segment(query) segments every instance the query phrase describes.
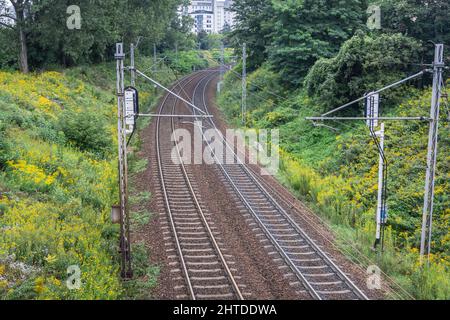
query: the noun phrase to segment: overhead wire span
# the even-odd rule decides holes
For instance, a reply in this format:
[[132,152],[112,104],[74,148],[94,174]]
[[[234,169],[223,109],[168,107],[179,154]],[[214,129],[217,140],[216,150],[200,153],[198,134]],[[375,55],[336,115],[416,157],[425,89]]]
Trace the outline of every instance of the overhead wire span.
[[193,104],[164,86],[160,83],[153,79],[149,77],[137,69],[136,68],[136,73],[141,76],[148,80],[154,84],[158,86],[167,92],[173,95],[194,109],[205,115],[206,113],[202,110]]
[[371,96],[382,92],[391,88],[395,87],[408,81],[423,75],[426,71],[427,70],[423,70],[417,73],[394,83],[386,86],[382,88],[364,95],[364,96],[331,110],[321,115],[321,117],[325,117],[331,114],[341,110],[361,101]]

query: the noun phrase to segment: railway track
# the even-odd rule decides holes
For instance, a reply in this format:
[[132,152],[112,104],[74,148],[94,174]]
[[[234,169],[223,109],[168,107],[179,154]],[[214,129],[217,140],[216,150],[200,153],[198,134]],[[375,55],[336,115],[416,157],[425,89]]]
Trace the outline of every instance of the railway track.
[[[278,201],[271,195],[263,184],[256,178],[255,173],[239,160],[233,149],[236,164],[224,164],[220,161],[216,161],[218,167],[223,175],[224,179],[245,206],[250,214],[252,223],[257,225],[259,231],[263,233],[270,243],[269,248],[278,254],[291,271],[291,275],[299,281],[292,281],[293,285],[300,283],[312,299],[326,300],[331,299],[360,299],[364,300],[369,299],[319,246],[304,231],[289,215]],[[209,84],[214,79],[214,75],[209,75],[198,82],[194,90],[192,98],[193,103],[209,114],[205,95]],[[203,129],[213,129],[219,131],[212,119],[208,119],[202,123]],[[214,151],[204,135],[206,147],[212,152]],[[223,140],[224,147],[231,149],[227,141]],[[199,114],[194,109],[194,114]]]
[[[226,249],[222,248],[220,242],[220,234],[214,226],[209,213],[203,204],[198,194],[196,185],[182,161],[180,151],[175,143],[170,140],[172,133],[176,127],[174,118],[164,118],[158,117],[156,127],[156,141],[159,175],[167,216],[176,250],[176,257],[178,261],[173,262],[175,272],[183,274],[181,284],[174,288],[184,293],[176,295],[178,298],[203,299],[243,299],[245,295],[241,292],[241,288],[237,283],[238,276],[234,274],[237,270],[229,266],[235,263],[232,256],[225,253]],[[185,88],[195,80],[207,78],[210,72],[200,72],[189,77],[182,79],[174,89],[180,94],[186,94]],[[159,114],[174,114],[179,100],[172,96],[166,95],[159,108]],[[174,164],[172,158],[174,149],[181,164]]]

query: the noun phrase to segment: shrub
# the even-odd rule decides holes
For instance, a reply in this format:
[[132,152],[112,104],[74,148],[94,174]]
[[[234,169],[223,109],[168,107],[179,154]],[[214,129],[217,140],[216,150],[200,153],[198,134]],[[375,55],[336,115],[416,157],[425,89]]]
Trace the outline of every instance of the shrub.
[[166,52],[166,57],[168,65],[173,69],[181,73],[188,73],[194,70],[199,70],[204,69],[208,67],[208,61],[204,59],[199,55],[197,51],[192,50],[190,51],[181,51],[177,54],[173,52]]
[[82,150],[94,153],[100,157],[104,157],[112,151],[112,138],[106,128],[107,124],[105,118],[98,114],[84,111],[67,111],[62,114],[59,121],[59,128],[64,134],[66,138],[78,148]]

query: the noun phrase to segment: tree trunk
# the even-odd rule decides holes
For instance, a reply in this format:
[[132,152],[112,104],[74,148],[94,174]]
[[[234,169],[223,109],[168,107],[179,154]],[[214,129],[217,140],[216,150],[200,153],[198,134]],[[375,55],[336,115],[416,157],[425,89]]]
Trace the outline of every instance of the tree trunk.
[[25,27],[25,8],[27,4],[29,4],[27,0],[18,0],[14,1],[10,0],[13,6],[16,14],[16,26],[19,38],[20,51],[19,52],[19,62],[20,68],[23,73],[28,73],[29,71],[28,60],[27,43],[26,33],[24,29]]
[[23,73],[27,73],[29,72],[28,61],[28,57],[26,39],[26,35],[21,26],[19,26],[19,30],[20,48],[20,52],[19,56],[20,68]]

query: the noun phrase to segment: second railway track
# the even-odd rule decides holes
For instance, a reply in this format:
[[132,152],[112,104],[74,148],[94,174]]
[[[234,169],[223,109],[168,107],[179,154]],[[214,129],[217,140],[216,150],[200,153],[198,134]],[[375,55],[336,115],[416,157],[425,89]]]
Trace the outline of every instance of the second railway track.
[[[190,165],[184,165],[181,159],[183,152],[171,138],[175,129],[188,127],[193,130],[193,121],[201,119],[191,119],[190,122],[175,118],[158,117],[156,125],[156,142],[159,177],[168,224],[173,241],[175,254],[171,254],[173,271],[182,275],[176,278],[179,284],[175,286],[178,298],[203,299],[241,299],[252,295],[243,291],[246,287],[238,272],[238,265],[216,227],[206,204],[202,201],[198,183],[190,171]],[[213,119],[207,118],[202,120],[203,147],[210,152],[216,159],[213,169],[230,194],[245,210],[242,219],[260,239],[261,245],[278,265],[285,270],[285,276],[289,278],[289,283],[300,297],[314,299],[367,299],[367,297],[319,244],[305,232],[285,210],[285,203],[272,195],[267,185],[250,166],[239,160],[234,150],[235,163],[225,163],[217,160],[209,141],[204,134],[204,130],[211,129],[219,132]],[[206,92],[216,75],[215,70],[205,70],[183,79],[172,89],[208,114],[209,114]],[[199,115],[199,112],[183,105],[180,100],[167,94],[160,105],[159,114],[190,114]],[[227,140],[221,139],[222,146],[231,150]],[[174,155],[178,158],[180,165],[173,162]]]
[[[235,263],[232,256],[225,253],[226,249],[222,248],[220,244],[220,235],[209,218],[210,214],[205,208],[198,194],[196,185],[182,161],[177,161],[181,164],[174,163],[173,155],[181,160],[180,150],[170,139],[175,129],[175,122],[173,118],[157,118],[156,138],[157,154],[160,181],[164,198],[165,207],[176,248],[176,256],[178,260],[172,264],[179,266],[178,270],[183,276],[176,289],[184,293],[178,294],[178,298],[203,299],[243,299],[244,295],[237,281],[236,271],[231,265]],[[177,105],[180,101],[174,97],[166,95],[159,109],[159,114],[173,114],[177,109]],[[189,77],[182,79],[174,89],[181,95],[185,94],[185,87],[198,78],[208,77],[209,72],[200,72]]]
[[[231,150],[237,163],[231,164],[223,164],[223,159],[217,159],[217,165],[223,175],[224,179],[246,207],[252,218],[271,245],[292,272],[291,274],[299,281],[292,281],[293,284],[301,283],[308,294],[314,299],[324,300],[331,299],[368,299],[364,292],[356,286],[348,276],[307,234],[292,218],[255,176],[254,172],[243,162],[239,160],[236,153],[230,147],[227,141],[223,139],[224,148]],[[195,105],[201,108],[209,115],[208,105],[205,93],[213,77],[209,77],[201,80],[196,86],[192,99]],[[213,129],[219,132],[213,120],[208,118],[202,125],[203,129]],[[208,147],[208,139],[204,138]]]

